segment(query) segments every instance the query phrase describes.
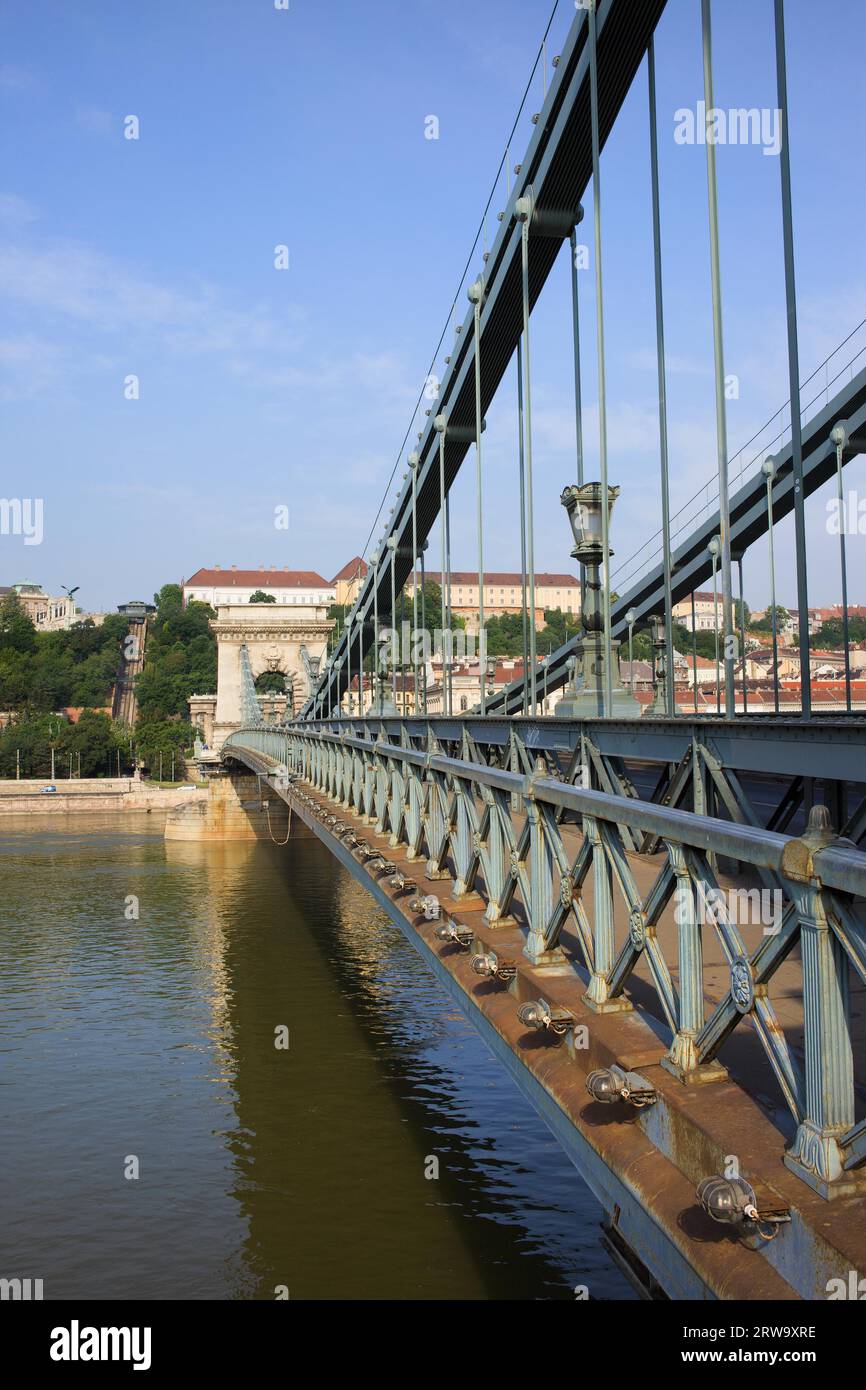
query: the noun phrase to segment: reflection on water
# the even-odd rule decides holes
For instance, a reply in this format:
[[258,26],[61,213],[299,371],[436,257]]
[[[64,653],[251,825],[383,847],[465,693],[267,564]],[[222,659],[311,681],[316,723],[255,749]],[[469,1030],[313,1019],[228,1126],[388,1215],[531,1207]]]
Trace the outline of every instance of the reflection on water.
[[[70,831],[19,823],[1,831],[0,1068],[0,1276],[43,1278],[46,1297],[268,1298],[284,1285],[292,1298],[568,1298],[579,1283],[597,1298],[629,1298],[629,1288],[597,1244],[599,1210],[554,1141],[407,943],[367,895],[314,840],[289,845],[165,843],[153,818],[128,818],[119,823],[91,817]],[[430,1156],[439,1159],[439,1180],[425,1178]],[[274,1046],[279,1028],[289,1029],[289,1050]],[[138,1180],[123,1176],[132,1155],[138,1160]]]

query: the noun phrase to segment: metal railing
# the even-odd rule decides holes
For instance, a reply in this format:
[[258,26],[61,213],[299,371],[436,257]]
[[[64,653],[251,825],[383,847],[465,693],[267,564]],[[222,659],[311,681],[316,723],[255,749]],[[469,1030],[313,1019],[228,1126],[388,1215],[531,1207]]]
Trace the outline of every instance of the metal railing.
[[[531,963],[569,965],[588,979],[584,1002],[596,1012],[632,1007],[623,992],[642,961],[672,1037],[663,1065],[685,1082],[714,1064],[723,1045],[744,1019],[750,1020],[798,1128],[784,1159],[789,1168],[828,1197],[866,1160],[866,1120],[856,1123],[850,971],[866,985],[866,932],[857,900],[866,897],[866,855],[834,836],[824,807],[814,808],[807,833],[800,839],[590,789],[550,776],[543,758],[527,776],[471,760],[468,743],[463,757],[296,726],[288,730],[243,729],[229,737],[221,751],[263,774],[298,779],[370,824],[412,860],[424,861],[429,880],[450,879],[453,898],[479,893],[488,925],[517,920],[525,932],[524,954]],[[719,857],[735,861],[756,881],[776,894],[780,910],[750,950],[715,872]],[[787,1036],[769,996],[770,982],[797,947],[802,961],[803,1059]],[[705,998],[703,926],[715,930],[730,973],[728,989],[713,1005]],[[640,892],[628,851],[632,831],[661,845],[664,859],[648,891]],[[665,958],[657,927],[673,903],[677,947],[674,968]],[[591,881],[591,913],[583,892]]]

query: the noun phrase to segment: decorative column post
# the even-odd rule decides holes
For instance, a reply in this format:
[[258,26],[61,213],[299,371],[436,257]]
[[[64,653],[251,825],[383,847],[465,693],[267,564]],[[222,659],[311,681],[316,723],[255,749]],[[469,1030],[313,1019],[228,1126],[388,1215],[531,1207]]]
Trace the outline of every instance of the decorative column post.
[[423,788],[417,767],[410,765],[406,770],[407,790],[407,808],[406,815],[407,859],[411,861],[418,857],[422,828],[423,798]]
[[593,951],[594,969],[583,1002],[596,1012],[622,1012],[631,1010],[633,1005],[621,995],[613,999],[610,994],[610,980],[615,958],[615,944],[612,869],[605,851],[597,818],[583,814],[583,829],[592,846],[594,915],[593,930]]
[[395,759],[390,773],[390,804],[389,815],[391,831],[389,838],[389,845],[394,848],[401,844],[401,830],[403,826],[405,812],[404,811],[406,793],[404,781],[403,764]]
[[529,868],[530,872],[529,901],[526,905],[529,919],[529,932],[523,953],[537,966],[559,965],[566,959],[561,947],[547,948],[545,934],[553,913],[553,878],[555,859],[544,829],[543,815],[535,799],[533,787],[534,778],[546,776],[547,769],[543,759],[537,758],[532,776],[527,779],[524,800],[530,832]]
[[794,901],[800,925],[804,1004],[805,1112],[790,1150],[784,1156],[784,1164],[827,1199],[859,1184],[853,1173],[846,1176],[839,1141],[854,1124],[854,1086],[849,987],[849,967],[846,954],[828,919],[813,856],[836,839],[826,806],[816,804],[811,810],[806,834],[799,840],[790,841],[783,850],[782,873]]
[[[506,876],[507,857],[505,851],[506,844],[499,806],[499,799],[502,795],[485,786],[480,790],[488,815],[487,855],[489,866],[489,880],[486,884],[488,899],[484,920],[491,926],[513,925],[514,920],[512,916],[503,912],[502,901],[503,891],[509,880]],[[508,804],[505,800],[506,814]]]
[[365,749],[363,773],[364,783],[363,792],[362,817],[367,824],[373,823],[375,819],[374,808],[375,782],[375,766],[373,754]]
[[444,790],[440,776],[428,767],[427,774],[428,792],[425,819],[425,830],[428,848],[428,855],[425,878],[434,881],[451,878],[448,869],[439,868],[437,856],[446,831],[446,825],[443,804]]
[[460,779],[455,779],[455,792],[457,797],[455,834],[452,842],[456,875],[451,896],[465,900],[470,899],[474,902],[481,899],[473,887],[477,870],[477,855],[480,849],[480,843],[472,830],[468,806],[468,802],[473,795],[473,789]]
[[[704,1023],[702,924],[697,909],[695,890],[687,866],[683,846],[675,842],[664,841],[676,882],[674,906],[678,940],[679,1011],[677,1031],[668,1054],[660,1064],[685,1083],[726,1079],[728,1071],[717,1062],[700,1064],[696,1042]],[[731,967],[732,980],[751,980],[751,971],[747,961],[740,958]],[[748,991],[747,1008],[751,1008],[754,998],[753,989]]]

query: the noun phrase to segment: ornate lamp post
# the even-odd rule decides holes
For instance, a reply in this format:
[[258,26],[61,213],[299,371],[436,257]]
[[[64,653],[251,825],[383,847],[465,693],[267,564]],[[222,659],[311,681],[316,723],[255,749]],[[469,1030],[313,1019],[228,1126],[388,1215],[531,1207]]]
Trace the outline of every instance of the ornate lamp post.
[[[394,697],[395,684],[394,677],[396,654],[396,604],[394,567],[396,551],[396,540],[392,537],[387,539],[384,548],[390,555],[391,611],[389,625],[392,635],[388,647],[391,669],[389,674],[383,675],[380,671],[378,684],[379,688],[377,708],[377,714],[386,717],[396,717],[398,712]],[[377,644],[376,663],[378,667],[380,652]],[[378,562],[375,583],[378,588]]]
[[633,696],[635,686],[633,664],[633,631],[635,622],[637,618],[637,610],[632,606],[626,613],[625,617],[628,628],[629,672],[629,691]]
[[384,680],[380,667],[380,631],[378,605],[379,564],[382,557],[378,548],[371,556],[374,569],[373,585],[374,599],[374,659],[373,682],[373,704],[371,712],[379,716],[395,716],[397,711]]
[[336,677],[337,685],[336,689],[337,697],[337,709],[338,715],[341,711],[342,705],[342,694],[340,690],[340,675],[344,660],[342,656],[339,656],[334,660],[333,667],[336,673]]
[[354,610],[346,615],[345,626],[347,641],[346,659],[347,665],[347,693],[348,715],[351,719],[354,715],[354,702],[352,690],[352,637],[355,618]]
[[721,553],[721,542],[718,536],[713,536],[709,542],[707,548],[712,560],[712,571],[713,593],[715,654],[716,693],[717,715],[721,716],[721,671],[719,637],[719,620],[717,574],[719,558]]
[[653,614],[649,618],[653,657],[653,700],[646,713],[653,716],[667,717],[667,681],[673,677],[667,670],[667,648],[665,620],[663,615]]
[[492,697],[495,692],[496,658],[485,658],[483,663],[484,671],[484,679],[486,680],[487,694],[488,698]]
[[766,491],[768,526],[769,561],[771,592],[772,634],[774,697],[775,714],[780,713],[779,690],[777,613],[776,600],[773,520],[773,484],[777,471],[775,458],[771,455],[767,455],[762,465],[762,473],[766,480]]
[[599,482],[577,485],[565,487],[560,500],[567,511],[575,542],[570,555],[585,567],[581,613],[581,624],[584,634],[579,645],[579,656],[573,679],[554,712],[559,718],[617,717],[634,718],[640,715],[639,705],[623,686],[620,678],[618,654],[619,641],[611,641],[611,706],[605,709],[605,636],[601,594],[602,580],[600,572],[603,559],[603,520],[608,530],[613,505],[621,489],[612,486],[608,488],[608,517],[602,518],[602,488]]

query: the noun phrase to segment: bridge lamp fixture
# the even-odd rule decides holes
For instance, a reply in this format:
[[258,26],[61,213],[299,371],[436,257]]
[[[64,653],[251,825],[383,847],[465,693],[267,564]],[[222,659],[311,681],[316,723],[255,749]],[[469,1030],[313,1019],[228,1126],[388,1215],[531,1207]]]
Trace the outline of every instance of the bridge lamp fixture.
[[634,1108],[642,1108],[657,1101],[657,1093],[645,1080],[636,1073],[628,1072],[616,1065],[610,1067],[593,1070],[586,1079],[586,1087],[593,1099],[604,1104],[612,1104],[622,1100]]
[[431,894],[410,900],[409,909],[414,913],[423,915],[426,920],[438,920],[440,913],[440,906],[438,898]]
[[436,929],[436,935],[439,940],[449,943],[456,944],[463,949],[469,950],[474,940],[474,932],[464,924],[460,923],[449,917]]
[[516,964],[512,961],[501,960],[493,950],[473,956],[470,963],[473,971],[483,978],[497,979],[506,984],[516,976]]
[[839,452],[847,446],[849,439],[849,428],[847,420],[838,420],[831,431],[830,440]]
[[483,299],[484,293],[484,288],[483,281],[480,276],[467,288],[467,296],[470,302],[474,304],[480,304]]
[[523,1003],[518,1010],[518,1018],[525,1027],[537,1030],[546,1029],[561,1038],[566,1034],[570,1025],[574,1023],[574,1016],[569,1010],[555,1006],[551,1007],[544,999]]
[[[603,541],[602,534],[602,492],[600,483],[591,483],[578,486],[570,486],[564,489],[561,499],[562,504],[566,509],[576,547],[581,552],[590,551],[585,560],[582,552],[574,557],[585,563],[598,563],[593,552],[601,549]],[[612,485],[608,490],[608,523],[611,518],[614,505],[621,489]]]
[[402,871],[396,870],[389,881],[389,886],[394,893],[399,895],[405,892],[412,892],[416,890],[417,885],[415,880],[406,877]]
[[774,1239],[778,1234],[778,1226],[791,1220],[789,1209],[782,1207],[759,1210],[755,1192],[748,1182],[741,1177],[728,1178],[715,1175],[702,1180],[697,1189],[697,1196],[704,1210],[714,1221],[739,1228],[736,1233],[749,1244],[756,1238],[765,1242]]
[[777,468],[776,461],[773,455],[767,455],[761,466],[761,471],[765,478],[772,480],[776,476]]
[[396,872],[396,865],[381,856],[378,861],[374,861],[367,866],[379,873],[380,878],[386,875],[391,876]]

